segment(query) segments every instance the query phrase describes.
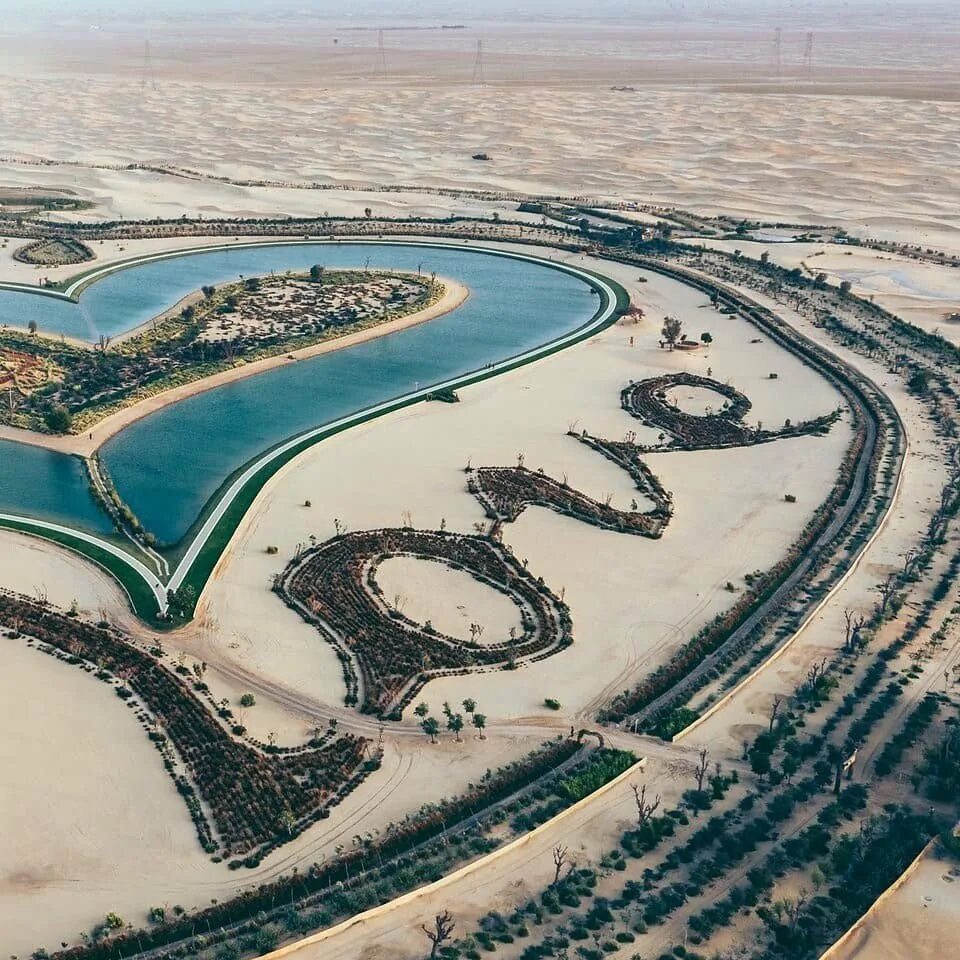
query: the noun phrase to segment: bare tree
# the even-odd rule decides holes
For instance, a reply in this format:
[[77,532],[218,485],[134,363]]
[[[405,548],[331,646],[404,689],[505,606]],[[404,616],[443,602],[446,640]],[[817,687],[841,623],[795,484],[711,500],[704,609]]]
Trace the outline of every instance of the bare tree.
[[783,697],[778,695],[775,696],[771,706],[771,710],[768,728],[768,732],[772,732],[780,709],[784,701]]
[[659,808],[661,801],[661,797],[659,793],[651,804],[646,801],[646,785],[639,787],[635,784],[631,784],[631,788],[634,794],[637,811],[637,819],[638,827],[642,828],[647,823],[654,812]]
[[550,886],[555,886],[560,882],[562,869],[567,867],[567,876],[573,870],[573,863],[568,857],[568,849],[566,846],[558,845],[553,848],[552,854],[555,871],[553,880]]
[[882,618],[885,614],[889,604],[896,590],[896,573],[890,573],[887,577],[878,587],[880,595],[880,606],[879,613]]
[[805,692],[814,692],[826,674],[827,660],[824,656],[820,662],[812,664],[808,670],[806,678],[804,682],[801,686],[801,690]]
[[455,923],[449,911],[445,910],[440,914],[435,916],[432,930],[425,925],[420,925],[423,932],[432,943],[430,955],[431,960],[435,960],[441,946],[452,938]]
[[709,768],[709,756],[707,747],[702,747],[698,756],[698,761],[694,770],[694,776],[697,783],[697,791],[702,792],[705,778]]
[[845,632],[844,651],[852,651],[856,646],[860,637],[860,633],[864,626],[866,621],[865,616],[849,609],[844,609],[845,627]]

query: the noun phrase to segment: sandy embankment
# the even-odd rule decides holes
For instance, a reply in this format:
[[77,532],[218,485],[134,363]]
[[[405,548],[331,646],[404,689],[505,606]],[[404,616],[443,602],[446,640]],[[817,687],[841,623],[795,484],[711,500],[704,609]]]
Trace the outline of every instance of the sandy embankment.
[[831,960],[899,960],[906,957],[955,957],[956,936],[960,923],[960,898],[954,885],[960,881],[956,864],[929,847],[896,884],[892,886],[876,904],[825,957]]
[[204,392],[266,371],[293,361],[307,359],[376,339],[442,316],[462,305],[469,295],[469,288],[448,278],[439,278],[446,288],[440,299],[422,310],[331,340],[245,364],[146,398],[105,418],[82,435],[54,436],[8,426],[0,426],[0,438],[21,442],[68,454],[89,457],[107,440],[134,422],[170,405]]

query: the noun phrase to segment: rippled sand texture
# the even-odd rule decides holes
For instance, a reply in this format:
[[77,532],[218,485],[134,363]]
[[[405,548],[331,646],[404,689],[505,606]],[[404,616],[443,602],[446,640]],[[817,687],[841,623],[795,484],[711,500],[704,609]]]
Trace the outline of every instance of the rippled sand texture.
[[[815,66],[809,80],[800,63],[803,33],[785,32],[781,76],[771,67],[771,34],[765,26],[741,32],[616,30],[607,25],[544,28],[475,25],[468,31],[388,31],[384,75],[377,65],[375,32],[324,33],[268,32],[261,43],[225,38],[203,43],[210,24],[156,40],[150,74],[144,76],[142,37],[68,33],[33,46],[26,59],[10,38],[0,38],[0,54],[9,53],[0,83],[0,152],[6,157],[120,165],[132,162],[171,164],[220,176],[296,182],[418,184],[623,197],[796,221],[831,220],[870,228],[877,235],[952,231],[958,227],[960,82],[937,65],[950,59],[951,27],[913,34],[837,32],[818,35]],[[70,182],[70,170],[27,168],[34,182]],[[485,37],[484,86],[472,85],[476,38]],[[491,155],[489,163],[470,159],[477,151]]]

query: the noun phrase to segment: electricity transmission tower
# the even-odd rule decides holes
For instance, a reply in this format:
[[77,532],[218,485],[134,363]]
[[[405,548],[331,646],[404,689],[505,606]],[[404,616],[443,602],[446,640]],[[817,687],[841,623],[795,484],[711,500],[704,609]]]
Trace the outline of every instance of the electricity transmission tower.
[[774,67],[775,75],[778,79],[782,77],[782,29],[777,26],[774,36]]
[[478,39],[472,77],[472,84],[479,86],[485,85],[482,40]]
[[805,79],[809,81],[813,79],[813,50],[814,36],[813,32],[808,32],[806,35],[803,57],[803,67]]
[[387,74],[387,67],[384,42],[384,33],[381,28],[378,32],[378,43],[377,54],[375,63],[374,78],[386,78]]
[[140,91],[142,95],[149,89],[155,92],[159,92],[159,86],[157,82],[150,51],[149,39],[144,42],[144,58],[141,77]]

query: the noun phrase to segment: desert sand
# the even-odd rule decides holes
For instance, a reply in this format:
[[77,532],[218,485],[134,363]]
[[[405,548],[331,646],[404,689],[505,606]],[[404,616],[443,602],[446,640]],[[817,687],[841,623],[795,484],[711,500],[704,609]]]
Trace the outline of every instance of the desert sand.
[[[772,19],[719,28],[672,21],[620,24],[472,25],[461,33],[387,31],[384,71],[378,73],[375,30],[345,31],[342,24],[268,24],[252,50],[242,24],[202,23],[190,31],[155,24],[147,71],[140,26],[66,21],[27,44],[19,22],[0,37],[0,186],[69,189],[92,206],[50,216],[63,221],[192,216],[415,216],[497,216],[535,223],[506,193],[563,194],[592,204],[631,201],[800,224],[832,223],[856,234],[960,252],[959,84],[946,69],[960,34],[947,6],[939,18],[818,27],[811,70],[801,64],[805,14],[792,11],[784,22],[783,70],[772,65]],[[825,437],[788,440],[743,450],[652,454],[647,461],[674,496],[676,512],[660,542],[604,532],[534,507],[505,529],[505,542],[570,603],[576,643],[533,668],[430,682],[421,696],[433,706],[471,696],[489,718],[488,741],[429,745],[411,718],[387,728],[383,768],[322,823],[251,871],[236,874],[206,859],[156,754],[109,687],[5,638],[0,687],[6,769],[22,771],[14,790],[0,792],[0,822],[13,825],[0,849],[0,931],[11,954],[73,940],[111,909],[139,925],[152,904],[198,906],[334,853],[336,847],[448,794],[594,712],[599,704],[646,673],[734,598],[723,586],[776,561],[826,494],[851,433],[846,416]],[[750,419],[775,424],[828,413],[839,396],[807,368],[687,287],[619,265],[573,258],[621,281],[648,315],[535,364],[460,391],[461,404],[420,404],[329,439],[287,465],[258,496],[203,596],[197,621],[164,642],[210,664],[206,677],[215,697],[257,696],[242,720],[254,735],[297,744],[333,716],[345,729],[375,735],[377,723],[344,707],[340,664],[320,635],[270,593],[270,580],[301,541],[332,536],[336,516],[352,530],[401,523],[470,531],[483,513],[465,488],[463,466],[527,464],[624,509],[635,493],[627,475],[565,434],[572,427],[615,439],[641,427],[619,408],[618,392],[628,381],[668,371],[712,372],[754,401]],[[889,392],[904,420],[910,446],[899,496],[877,539],[827,607],[768,668],[684,743],[664,746],[611,731],[612,742],[650,755],[647,781],[673,803],[699,743],[735,764],[744,739],[765,724],[770,702],[842,642],[841,610],[871,605],[879,578],[898,565],[932,512],[943,478],[942,445],[920,407],[880,365],[830,345]],[[493,906],[511,905],[549,878],[551,845],[565,841],[580,856],[597,857],[632,814],[632,796],[623,788],[489,873],[300,956],[317,959],[423,955],[419,923],[455,899],[463,925]],[[957,271],[831,244],[750,244],[728,244],[843,281],[921,326],[958,339],[942,318],[960,304]],[[97,569],[50,544],[0,531],[0,584],[137,629],[118,589]],[[891,960],[915,944],[948,952],[960,928],[944,866],[927,857],[909,883],[870,920],[844,959]],[[402,594],[406,614],[457,634],[481,619],[490,635],[509,629],[514,611],[479,585],[406,558],[379,572],[386,596]],[[77,268],[34,268],[12,261],[19,237],[0,238],[0,279],[27,283],[70,276]],[[98,265],[142,253],[210,243],[195,238],[94,243]],[[667,312],[681,317],[691,338],[710,331],[714,344],[688,354],[658,349],[659,326]],[[821,332],[779,304],[777,310],[815,339]],[[475,77],[474,50],[484,40],[483,76]],[[701,406],[705,398],[687,390],[680,401]],[[561,702],[559,714],[544,709],[545,696]],[[888,718],[891,732],[910,704]]]
[[[677,22],[653,10],[644,22],[470,23],[464,31],[389,30],[380,64],[375,24],[281,20],[258,28],[254,47],[241,28],[200,21],[189,30],[152,23],[151,61],[144,67],[142,29],[120,21],[107,32],[73,21],[45,33],[42,43],[24,44],[17,30],[0,39],[6,69],[0,80],[0,125],[6,132],[0,156],[0,185],[67,187],[105,218],[322,213],[398,215],[405,209],[427,217],[478,209],[478,201],[421,195],[290,189],[296,186],[465,188],[634,200],[796,223],[836,222],[858,232],[959,249],[955,203],[960,178],[954,148],[960,86],[940,65],[949,60],[960,27],[946,6],[927,20],[895,10],[886,18],[832,26],[830,15],[814,26],[801,11],[784,11],[728,28]],[[189,170],[185,178],[122,168],[131,163]],[[803,63],[804,31],[817,28],[812,67]],[[780,70],[776,69],[772,37],[775,26],[784,28]],[[484,43],[482,71],[474,71],[476,41]],[[263,179],[283,187],[250,187]]]
[[[667,370],[707,370],[748,394],[755,405],[750,416],[772,423],[823,415],[839,402],[834,390],[778,346],[756,340],[752,327],[712,310],[705,296],[653,274],[643,285],[632,268],[592,263],[625,284],[651,319],[618,326],[546,360],[461,391],[461,404],[421,404],[329,439],[283,469],[262,492],[218,567],[194,624],[164,642],[210,664],[206,679],[216,699],[254,692],[258,703],[243,718],[256,736],[273,730],[281,743],[301,742],[314,726],[335,715],[344,728],[373,734],[377,724],[343,707],[341,671],[329,646],[269,591],[270,578],[309,534],[330,537],[337,516],[351,529],[398,524],[407,510],[415,525],[469,531],[483,513],[464,487],[463,465],[509,465],[522,450],[528,465],[558,476],[567,472],[571,485],[625,508],[634,492],[627,475],[565,434],[572,423],[602,436],[619,437],[638,424],[619,408],[618,390],[627,381]],[[850,430],[842,420],[827,437],[793,439],[743,450],[651,455],[650,464],[675,496],[676,514],[660,542],[605,532],[533,507],[505,529],[505,540],[531,568],[567,593],[577,640],[571,648],[526,670],[430,682],[421,696],[434,706],[472,696],[489,719],[489,740],[431,747],[410,719],[388,729],[386,773],[367,782],[340,809],[348,819],[362,815],[366,830],[378,828],[412,808],[462,789],[478,772],[528,751],[550,730],[559,728],[655,665],[732,598],[722,584],[774,563],[827,492]],[[332,848],[344,828],[339,818],[312,830],[252,874],[216,874],[198,849],[172,847],[149,881],[142,877],[137,852],[119,839],[109,850],[116,878],[103,893],[111,908],[137,916],[180,875],[179,900],[188,906],[312,859]],[[433,571],[404,579],[408,610],[441,623],[460,615],[457,606],[478,610],[491,632],[507,613],[468,591],[461,597],[437,600]],[[715,339],[708,351],[672,352],[658,348],[659,317],[668,312],[682,317],[693,335],[708,329]],[[64,919],[66,931],[94,920],[82,885],[50,892],[49,912]],[[24,912],[22,898],[0,898],[0,911],[23,950],[50,924]],[[43,843],[44,855],[54,863],[70,839],[58,832]],[[545,696],[562,702],[560,716],[542,707]],[[799,492],[798,504],[783,503],[785,491]],[[266,554],[267,544],[280,546],[277,557]]]
[[697,242],[710,247],[727,251],[742,250],[745,255],[758,258],[765,252],[771,261],[791,269],[799,266],[808,277],[824,273],[830,283],[837,285],[844,281],[850,282],[854,293],[871,300],[901,318],[929,332],[935,332],[954,343],[960,343],[960,270],[954,267],[924,262],[863,247],[824,243],[765,243],[737,240],[703,240]]
[[956,949],[956,931],[960,922],[960,901],[955,886],[960,880],[960,875],[955,862],[938,854],[936,848],[930,848],[921,858],[904,882],[888,894],[851,932],[847,940],[830,954],[829,960],[898,960],[905,957],[949,957]]

